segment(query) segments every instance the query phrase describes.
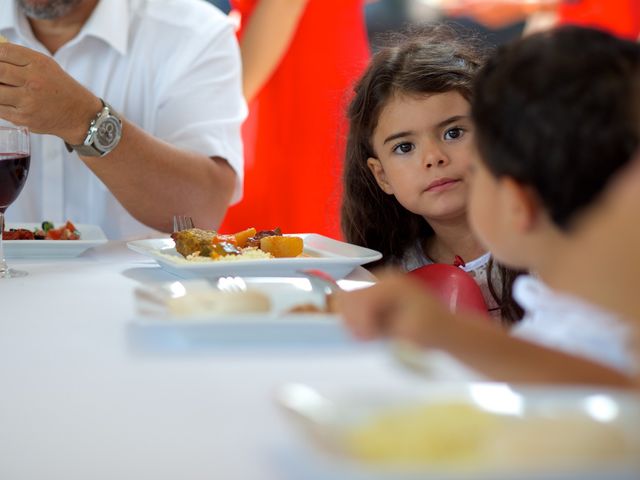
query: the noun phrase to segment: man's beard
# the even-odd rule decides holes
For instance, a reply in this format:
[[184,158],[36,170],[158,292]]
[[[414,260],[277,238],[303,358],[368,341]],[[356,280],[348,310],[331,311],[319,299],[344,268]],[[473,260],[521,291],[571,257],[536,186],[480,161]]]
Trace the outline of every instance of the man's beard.
[[73,10],[83,0],[50,0],[42,1],[22,0],[18,0],[19,6],[27,17],[38,20],[50,20],[63,17]]

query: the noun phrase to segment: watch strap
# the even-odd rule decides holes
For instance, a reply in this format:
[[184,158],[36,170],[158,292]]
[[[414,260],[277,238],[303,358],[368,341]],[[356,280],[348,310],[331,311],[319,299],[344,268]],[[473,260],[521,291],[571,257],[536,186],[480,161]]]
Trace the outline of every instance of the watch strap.
[[66,142],[64,142],[68,152],[76,152],[82,156],[101,156],[108,152],[103,152],[98,149],[93,145],[72,145]]
[[74,151],[83,156],[101,157],[112,151],[110,150],[104,151],[98,148],[94,145],[94,141],[96,133],[96,124],[101,117],[105,115],[117,116],[111,106],[105,102],[101,97],[102,108],[91,121],[83,143],[78,145],[74,145],[64,142],[67,149],[70,153]]

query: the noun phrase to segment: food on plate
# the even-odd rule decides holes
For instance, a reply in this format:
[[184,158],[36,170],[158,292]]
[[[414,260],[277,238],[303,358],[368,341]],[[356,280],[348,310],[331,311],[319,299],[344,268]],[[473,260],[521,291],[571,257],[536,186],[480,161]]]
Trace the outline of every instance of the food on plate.
[[35,240],[34,232],[30,230],[24,229],[11,229],[7,231],[3,231],[2,236],[3,240]]
[[593,464],[635,458],[640,452],[640,446],[628,439],[620,428],[612,424],[597,421],[568,410],[560,415],[521,416],[492,413],[470,403],[444,402],[398,407],[380,413],[347,430],[345,439],[348,452],[355,457],[370,462],[380,464],[426,464],[434,466],[475,469],[479,467],[496,468],[513,467],[528,468]]
[[167,303],[167,307],[170,313],[177,316],[187,316],[233,314],[254,313],[261,313],[268,312],[271,308],[271,303],[269,297],[264,293],[250,289],[245,291],[233,292],[211,290],[195,292],[175,298],[168,299]]
[[197,252],[203,256],[209,256],[212,249],[212,242],[217,232],[193,228],[192,229],[184,230],[172,233],[171,236],[175,243],[177,252],[186,257],[194,254]]
[[277,228],[273,230],[265,230],[259,231],[255,233],[251,237],[247,239],[246,244],[247,247],[252,247],[259,248],[262,238],[270,236],[278,236],[282,235],[280,228]]
[[289,308],[286,313],[299,314],[309,313],[312,314],[316,313],[319,314],[333,314],[338,313],[339,310],[335,299],[335,295],[329,294],[325,294],[325,298],[324,305],[320,306],[314,303],[307,303],[297,304]]
[[292,314],[305,314],[309,313],[312,314],[316,314],[329,313],[325,309],[313,303],[304,303],[300,304],[297,304],[289,308],[285,313]]
[[247,247],[248,240],[253,237],[258,233],[255,228],[251,227],[243,231],[234,234],[238,247],[243,248]]
[[176,251],[188,260],[238,260],[295,257],[301,255],[304,247],[302,238],[293,236],[283,236],[280,229],[259,231],[252,227],[232,235],[223,235],[215,231],[193,228],[175,232],[171,236],[176,246]]
[[38,229],[30,230],[21,228],[2,231],[2,236],[3,240],[76,240],[80,239],[80,233],[72,222],[68,221],[57,229],[52,222],[44,221]]
[[378,463],[417,463],[422,462],[435,463],[479,461],[481,453],[481,448],[490,431],[497,429],[497,418],[468,404],[460,403],[445,404],[422,405],[385,411],[369,419],[347,433],[347,443],[350,453],[361,459]]
[[7,38],[3,36],[0,33],[0,43],[6,43],[8,42]]
[[303,242],[302,238],[293,236],[289,237],[281,236],[265,236],[260,241],[260,249],[269,253],[277,258],[298,257],[303,251]]

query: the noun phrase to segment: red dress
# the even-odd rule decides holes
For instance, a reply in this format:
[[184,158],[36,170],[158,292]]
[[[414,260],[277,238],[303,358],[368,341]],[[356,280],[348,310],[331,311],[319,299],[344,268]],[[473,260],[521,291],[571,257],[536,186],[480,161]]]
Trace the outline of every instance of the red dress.
[[[340,238],[339,213],[343,151],[346,132],[345,111],[354,83],[366,66],[370,56],[363,11],[363,0],[309,0],[287,53],[268,82],[250,105],[250,115],[243,128],[245,147],[245,172],[244,195],[240,203],[230,208],[221,228],[224,233],[238,231],[253,226],[260,230],[281,227],[284,233],[303,233],[312,232]],[[259,0],[236,0],[231,2],[241,15],[244,26]]]
[[559,5],[559,24],[571,24],[598,28],[631,40],[637,40],[640,34],[640,0],[566,0]]

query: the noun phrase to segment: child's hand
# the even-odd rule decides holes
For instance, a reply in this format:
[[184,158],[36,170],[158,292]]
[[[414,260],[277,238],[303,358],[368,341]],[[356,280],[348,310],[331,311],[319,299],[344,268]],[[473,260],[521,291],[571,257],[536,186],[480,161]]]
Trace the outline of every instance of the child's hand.
[[426,292],[424,286],[418,281],[399,273],[381,275],[379,282],[371,287],[355,291],[341,293],[338,298],[339,308],[346,325],[356,337],[365,340],[389,336],[401,339],[424,346],[434,347],[441,344],[456,319],[439,300]]

